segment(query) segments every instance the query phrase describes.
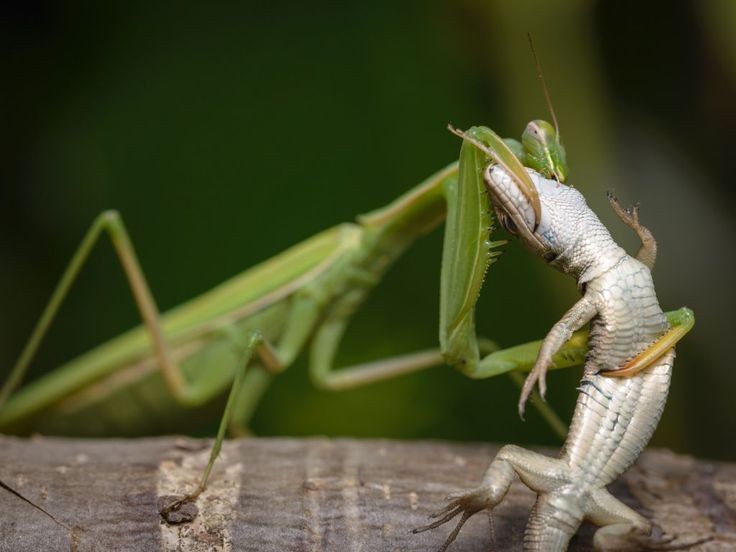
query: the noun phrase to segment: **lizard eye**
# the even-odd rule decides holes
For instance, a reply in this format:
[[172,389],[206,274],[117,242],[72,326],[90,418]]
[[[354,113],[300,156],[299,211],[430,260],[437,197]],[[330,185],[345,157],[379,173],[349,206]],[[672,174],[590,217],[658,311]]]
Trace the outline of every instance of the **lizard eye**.
[[510,216],[509,217],[507,213],[503,212],[499,214],[499,221],[502,227],[506,230],[513,235],[518,235],[518,229],[516,225]]

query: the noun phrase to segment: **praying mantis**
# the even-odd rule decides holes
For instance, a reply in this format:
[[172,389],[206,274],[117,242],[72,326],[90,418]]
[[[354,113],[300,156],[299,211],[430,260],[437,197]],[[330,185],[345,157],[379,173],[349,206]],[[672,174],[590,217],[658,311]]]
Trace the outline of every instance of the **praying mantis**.
[[[541,342],[533,342],[500,351],[491,340],[477,337],[473,315],[487,268],[499,256],[502,242],[489,239],[496,224],[481,175],[490,162],[500,165],[517,180],[532,204],[539,208],[526,167],[563,181],[567,176],[567,166],[557,127],[540,120],[529,122],[520,142],[502,139],[487,127],[473,127],[464,134],[459,158],[386,206],[358,217],[356,223],[345,223],[326,230],[168,312],[160,315],[120,214],[111,210],[98,215],[72,258],[23,351],[0,391],[0,432],[104,435],[143,426],[151,416],[173,417],[187,409],[199,407],[229,392],[209,461],[197,489],[161,509],[163,518],[204,491],[227,431],[242,433],[272,379],[308,350],[310,377],[317,387],[332,390],[348,389],[443,364],[454,366],[470,378],[486,378],[506,373],[516,377],[533,367]],[[391,266],[414,242],[441,224],[446,219],[441,274],[439,348],[337,369],[333,362],[351,318]],[[23,377],[94,244],[105,234],[109,237],[121,263],[143,324],[21,387]],[[654,346],[629,362],[630,373],[642,369],[668,349],[689,330],[693,319],[676,310],[668,315],[672,330]],[[553,358],[556,369],[582,364],[586,353],[587,332],[579,331]],[[556,432],[564,436],[565,427],[544,403],[536,404]]]

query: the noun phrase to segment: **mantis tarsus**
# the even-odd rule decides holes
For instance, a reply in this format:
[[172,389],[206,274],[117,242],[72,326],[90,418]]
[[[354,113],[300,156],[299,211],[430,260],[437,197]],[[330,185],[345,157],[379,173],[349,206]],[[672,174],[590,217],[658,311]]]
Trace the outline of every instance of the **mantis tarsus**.
[[[523,165],[564,178],[566,167],[562,148],[550,149],[550,143],[560,144],[547,122],[532,121],[520,142],[502,140],[486,127],[474,127],[465,134],[459,162],[451,164],[383,208],[359,216],[356,223],[330,228],[161,316],[152,297],[120,215],[112,210],[97,217],[72,259],[14,368],[0,392],[0,431],[16,433],[101,434],[124,431],[144,424],[150,416],[175,416],[177,411],[202,405],[231,389],[209,461],[197,490],[163,509],[164,516],[184,502],[192,500],[204,489],[227,430],[242,432],[272,377],[285,369],[309,346],[311,378],[317,386],[337,391],[446,363],[454,366],[473,379],[532,369],[540,343],[536,342],[500,351],[488,340],[475,338],[474,310],[486,269],[499,252],[500,243],[489,240],[494,221],[481,175],[488,162],[500,163],[523,184],[528,177]],[[332,363],[351,317],[391,265],[413,242],[446,220],[440,310],[440,348],[335,370]],[[60,306],[97,239],[107,233],[121,261],[144,324],[18,389],[24,374]],[[586,349],[586,333],[578,332],[554,358],[557,368],[582,364]],[[564,435],[565,428],[545,404],[537,405],[556,431]],[[647,364],[633,360],[633,369]]]

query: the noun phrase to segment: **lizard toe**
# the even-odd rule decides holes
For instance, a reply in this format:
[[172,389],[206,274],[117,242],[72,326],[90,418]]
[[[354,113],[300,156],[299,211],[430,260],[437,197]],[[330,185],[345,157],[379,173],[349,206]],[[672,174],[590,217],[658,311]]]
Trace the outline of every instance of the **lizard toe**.
[[500,500],[494,500],[492,489],[486,485],[482,485],[472,490],[452,493],[446,497],[448,501],[447,505],[439,511],[433,513],[428,517],[431,519],[440,518],[427,525],[413,529],[412,533],[416,534],[435,529],[459,516],[461,516],[457,524],[437,552],[444,552],[455,539],[462,527],[469,518],[481,510],[489,509],[496,505]]

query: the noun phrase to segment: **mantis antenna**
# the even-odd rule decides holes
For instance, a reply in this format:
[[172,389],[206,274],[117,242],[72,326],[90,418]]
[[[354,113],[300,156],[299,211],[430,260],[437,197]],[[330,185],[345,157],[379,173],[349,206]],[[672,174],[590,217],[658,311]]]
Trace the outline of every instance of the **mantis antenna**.
[[553,121],[556,133],[556,137],[559,143],[560,135],[559,126],[544,77],[540,61],[536,51],[531,33],[527,33],[529,43],[535,63],[538,77],[540,81],[545,97],[547,105]]

